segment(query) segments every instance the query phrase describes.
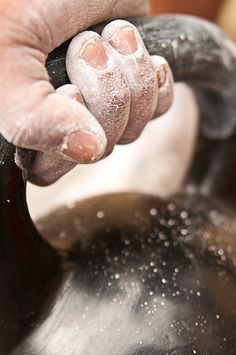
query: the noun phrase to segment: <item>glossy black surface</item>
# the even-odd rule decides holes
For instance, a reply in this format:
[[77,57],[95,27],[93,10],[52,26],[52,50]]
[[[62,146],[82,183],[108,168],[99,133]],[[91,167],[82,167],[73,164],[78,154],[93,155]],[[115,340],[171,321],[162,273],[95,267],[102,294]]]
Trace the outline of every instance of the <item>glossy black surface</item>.
[[14,154],[15,148],[1,140],[0,145],[0,223],[1,227],[0,234],[0,343],[0,354],[4,355],[9,353],[24,337],[28,335],[38,319],[43,319],[45,310],[47,309],[52,300],[53,290],[61,278],[61,263],[56,251],[47,244],[39,235],[30,218],[27,207],[25,196],[25,183],[20,170],[15,164],[14,159]]
[[41,321],[25,342],[17,348],[15,354],[94,354],[98,355],[165,354],[187,355],[194,354],[234,355],[236,347],[236,234],[235,211],[229,210],[217,203],[209,202],[201,197],[176,196],[169,201],[162,201],[152,196],[129,194],[121,194],[94,198],[80,203],[72,208],[62,208],[39,222],[38,226],[44,236],[65,256],[64,263],[69,269],[61,286],[54,292],[54,306],[45,320]]
[[[223,158],[229,154],[233,157],[235,149],[234,139],[225,139],[234,134],[235,122],[235,91],[236,61],[231,43],[218,29],[204,21],[182,16],[172,17],[167,16],[156,19],[136,20],[137,25],[151,54],[163,54],[171,64],[176,80],[188,82],[192,85],[198,98],[202,115],[201,130],[206,140],[199,140],[199,148],[192,167],[191,182],[196,187],[194,195],[184,194],[169,201],[160,201],[157,197],[127,194],[106,196],[85,201],[71,209],[63,208],[39,223],[38,228],[49,242],[44,241],[38,233],[29,216],[25,199],[25,183],[20,170],[14,163],[14,148],[0,136],[0,281],[0,354],[33,355],[112,355],[174,355],[205,354],[234,355],[236,350],[236,242],[235,209],[230,209],[221,202],[214,202],[214,196],[224,196],[225,205],[235,193],[235,167]],[[57,86],[66,82],[64,67],[65,46],[53,53],[48,60],[48,68],[53,84]],[[211,195],[211,199],[205,199],[198,192]],[[223,141],[211,142],[212,136]],[[209,162],[204,158],[207,151]]]

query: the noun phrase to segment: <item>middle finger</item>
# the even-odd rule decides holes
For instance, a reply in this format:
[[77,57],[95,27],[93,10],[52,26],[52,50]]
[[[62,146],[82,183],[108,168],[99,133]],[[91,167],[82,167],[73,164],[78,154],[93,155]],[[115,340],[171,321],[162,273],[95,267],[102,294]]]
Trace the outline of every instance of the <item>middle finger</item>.
[[121,138],[120,143],[130,143],[138,137],[146,125],[153,117],[157,105],[158,93],[158,83],[156,69],[155,69],[151,58],[136,27],[124,20],[115,20],[105,27],[102,34],[102,38],[110,45],[113,56],[125,75],[130,87],[131,95],[131,103],[129,120],[125,130]]

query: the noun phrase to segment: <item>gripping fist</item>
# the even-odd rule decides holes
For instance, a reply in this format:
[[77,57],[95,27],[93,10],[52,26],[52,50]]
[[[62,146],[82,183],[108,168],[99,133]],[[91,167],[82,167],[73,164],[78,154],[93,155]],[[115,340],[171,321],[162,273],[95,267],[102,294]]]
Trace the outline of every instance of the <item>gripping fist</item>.
[[[82,32],[89,27],[103,21],[118,17],[141,15],[145,14],[148,7],[146,1],[136,0],[103,1],[95,0],[45,0],[2,0],[0,4],[0,46],[1,50],[0,63],[0,133],[10,142],[19,147],[31,149],[38,151],[29,171],[29,178],[32,182],[42,185],[52,183],[77,164],[94,162],[108,155],[117,143],[129,143],[137,138],[149,120],[165,112],[171,104],[173,87],[171,74],[168,65],[163,58],[156,56],[150,57],[136,28],[127,22],[119,20],[111,22],[104,30],[101,36],[91,31]],[[66,64],[69,77],[72,84],[63,86],[55,91],[49,82],[45,62],[48,54],[59,45],[77,34],[69,46]]]

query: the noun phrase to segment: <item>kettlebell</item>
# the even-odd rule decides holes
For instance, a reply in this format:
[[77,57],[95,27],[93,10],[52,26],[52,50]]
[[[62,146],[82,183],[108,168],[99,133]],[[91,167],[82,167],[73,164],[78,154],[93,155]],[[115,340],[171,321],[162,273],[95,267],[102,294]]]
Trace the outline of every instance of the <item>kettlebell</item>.
[[[150,54],[157,54],[166,58],[170,65],[176,82],[185,82],[193,89],[199,107],[200,121],[198,139],[192,164],[183,189],[179,194],[164,200],[156,196],[134,193],[112,194],[88,199],[77,203],[71,208],[62,206],[39,221],[37,230],[28,213],[25,190],[28,175],[15,164],[16,148],[0,136],[0,221],[1,225],[0,254],[0,353],[16,355],[201,355],[236,355],[236,349],[236,125],[236,46],[215,25],[195,17],[178,15],[166,15],[129,20],[138,28]],[[46,64],[50,79],[55,88],[69,82],[65,67],[65,57],[69,41],[49,55]],[[100,33],[104,24],[93,29]],[[30,159],[30,154],[22,152]]]

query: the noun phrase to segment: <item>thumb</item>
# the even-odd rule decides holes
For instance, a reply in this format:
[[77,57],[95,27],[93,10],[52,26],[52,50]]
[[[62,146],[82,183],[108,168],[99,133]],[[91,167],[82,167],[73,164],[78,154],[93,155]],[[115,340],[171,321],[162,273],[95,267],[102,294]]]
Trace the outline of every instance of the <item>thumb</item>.
[[[18,120],[16,125],[16,117],[9,118],[2,127],[2,132],[6,139],[7,139],[17,146],[30,149],[37,150],[47,153],[55,153],[59,156],[80,163],[87,163],[96,161],[103,155],[106,147],[106,136],[101,126],[95,118],[81,103],[61,94],[52,92],[40,100],[36,100],[37,104],[33,104],[32,110],[24,110],[20,115],[18,112]],[[36,101],[31,98],[28,101],[32,103]]]

